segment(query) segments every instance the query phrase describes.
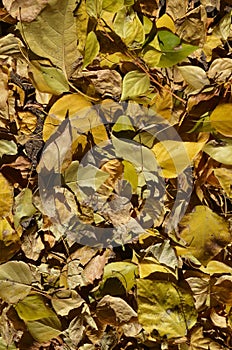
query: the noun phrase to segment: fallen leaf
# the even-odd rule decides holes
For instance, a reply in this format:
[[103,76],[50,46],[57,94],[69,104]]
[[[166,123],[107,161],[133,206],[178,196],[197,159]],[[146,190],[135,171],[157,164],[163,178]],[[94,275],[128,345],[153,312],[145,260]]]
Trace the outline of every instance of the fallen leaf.
[[178,253],[184,255],[190,253],[194,255],[201,263],[205,265],[215,256],[226,246],[230,243],[231,239],[231,234],[228,226],[228,222],[207,207],[205,206],[196,206],[193,212],[184,216],[180,223],[182,229],[180,233],[181,237],[186,244],[186,248],[178,248]]
[[232,103],[224,103],[226,104],[221,104],[216,107],[213,111],[210,116],[210,120],[212,127],[216,129],[216,131],[220,133],[225,136],[230,137],[232,136],[231,116],[232,110]]
[[13,188],[2,174],[0,174],[0,217],[4,217],[6,216],[11,212],[13,204]]
[[201,150],[205,144],[201,142],[185,142],[169,140],[165,140],[156,144],[152,149],[154,153],[156,160],[162,171],[163,176],[167,178],[172,178],[177,177],[181,173],[191,164],[193,160]]
[[137,281],[138,311],[138,319],[143,328],[151,335],[154,330],[158,331],[159,335],[168,339],[173,338],[179,338],[185,336],[189,328],[190,330],[197,321],[197,314],[194,305],[194,301],[192,295],[185,290],[180,288],[171,282],[145,279],[138,279]]
[[120,326],[124,324],[126,324],[132,321],[137,318],[137,313],[122,299],[118,297],[114,297],[112,296],[106,295],[98,302],[96,310],[97,317],[99,318],[102,323],[116,326]]
[[125,100],[130,98],[134,98],[141,95],[146,94],[150,86],[150,80],[146,73],[141,72],[137,71],[131,71],[125,75],[122,85],[122,93],[121,100]]
[[23,299],[30,293],[31,289],[32,278],[32,274],[29,267],[25,262],[15,261],[9,261],[4,264],[0,265],[0,297],[5,301],[11,304],[17,303],[19,301]]
[[76,20],[73,15],[76,5],[76,0],[68,0],[65,5],[58,0],[50,0],[48,4],[45,8],[36,18],[36,20],[29,23],[23,23],[18,26],[23,36],[25,36],[27,43],[32,51],[38,55],[47,59],[50,59],[53,65],[61,69],[65,75],[69,77],[73,71],[73,64],[79,56],[76,43],[78,39],[76,27]]
[[3,0],[3,4],[12,17],[22,21],[29,22],[30,22],[36,19],[36,18],[39,14],[47,5],[49,1],[50,0],[35,0],[37,1],[31,0]]

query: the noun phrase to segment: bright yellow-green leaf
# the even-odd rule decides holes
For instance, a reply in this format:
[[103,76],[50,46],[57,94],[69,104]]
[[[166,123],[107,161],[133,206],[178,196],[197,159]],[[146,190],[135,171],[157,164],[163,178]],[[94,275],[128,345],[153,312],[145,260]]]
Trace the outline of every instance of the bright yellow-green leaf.
[[213,111],[210,116],[210,121],[213,128],[214,128],[220,133],[225,136],[231,137],[232,135],[232,125],[231,121],[232,109],[232,103],[228,103],[224,104],[221,104],[216,107]]
[[[226,246],[231,242],[231,234],[229,230],[229,223],[205,206],[196,206],[193,212],[184,216],[180,224],[183,228],[180,233],[181,237],[186,244],[186,248],[182,250],[181,255],[187,255],[189,253],[196,257],[201,263],[205,265],[215,256]],[[180,252],[179,248],[178,250],[179,254]]]
[[204,145],[204,143],[200,142],[184,142],[178,141],[168,140],[161,142],[157,143],[152,149],[155,155],[157,162],[161,168],[164,177],[169,178],[173,178],[178,176],[186,167],[190,165],[195,156],[200,152]]
[[77,48],[77,44],[78,38],[76,24],[76,18],[72,15],[76,7],[76,0],[67,0],[65,3],[59,0],[50,0],[49,3],[43,11],[37,16],[35,20],[30,23],[23,23],[18,25],[23,37],[25,37],[28,44],[31,50],[38,55],[45,58],[50,59],[54,66],[59,68],[69,77],[73,70],[73,65],[74,63],[80,55]]
[[13,188],[2,174],[0,174],[0,217],[3,217],[8,215],[11,211],[13,203]]
[[190,54],[198,48],[195,46],[191,45],[181,42],[181,40],[178,36],[167,30],[160,29],[156,36],[150,44],[149,42],[149,49],[145,50],[143,57],[145,61],[149,66],[154,67],[170,67],[180,62]]
[[159,18],[158,19],[156,22],[156,27],[159,28],[166,28],[170,30],[171,32],[175,33],[176,30],[174,21],[173,20],[169,15],[165,13],[164,15]]
[[52,317],[56,315],[55,314],[52,310],[52,309],[47,306],[46,306],[44,298],[41,295],[37,294],[33,294],[27,296],[22,300],[18,302],[15,308],[20,318],[24,320],[25,321],[32,321],[44,318]]
[[0,297],[5,301],[13,304],[26,297],[31,291],[32,275],[29,267],[26,263],[18,261],[11,261],[4,264],[0,265]]
[[122,9],[117,12],[113,25],[114,30],[121,38],[125,43],[125,44],[129,46],[141,44],[144,42],[145,38],[145,34],[143,26],[139,19],[137,14],[131,10],[128,14],[126,7],[123,7]]
[[90,64],[98,54],[100,49],[100,46],[97,38],[95,33],[92,30],[87,36],[86,41],[84,53],[84,59],[82,68],[84,68]]
[[62,71],[56,67],[54,67],[47,65],[48,66],[42,64],[38,61],[35,61],[35,60],[30,62],[30,67],[31,77],[34,84],[35,88],[42,92],[50,93],[55,95],[59,95],[63,93],[64,92],[68,92],[69,90],[69,85],[67,80],[65,76]]
[[174,284],[170,282],[145,279],[138,279],[137,284],[138,318],[143,328],[150,334],[156,329],[161,337],[174,338],[178,338],[186,336],[187,332],[197,322],[197,313],[195,309],[193,297],[185,290],[178,287]]
[[130,71],[130,72],[126,74],[123,80],[122,93],[121,100],[125,100],[130,98],[134,98],[147,93],[149,89],[150,85],[150,80],[147,74],[142,72],[136,71]]

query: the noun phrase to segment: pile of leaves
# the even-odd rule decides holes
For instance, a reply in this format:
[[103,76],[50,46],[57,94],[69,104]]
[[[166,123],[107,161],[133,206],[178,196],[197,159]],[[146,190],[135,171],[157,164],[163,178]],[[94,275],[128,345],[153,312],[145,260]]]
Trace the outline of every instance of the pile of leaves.
[[24,0],[2,0],[0,4],[0,214],[0,349],[112,350],[123,349],[219,350],[232,348],[232,233],[231,229],[232,207],[232,97],[231,93],[232,51],[231,0]]

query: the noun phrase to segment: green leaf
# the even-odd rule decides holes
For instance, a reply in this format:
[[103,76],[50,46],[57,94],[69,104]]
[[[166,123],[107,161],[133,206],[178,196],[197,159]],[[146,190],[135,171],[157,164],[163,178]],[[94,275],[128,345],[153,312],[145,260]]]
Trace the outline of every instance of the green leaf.
[[2,157],[4,155],[13,155],[17,154],[17,146],[14,141],[10,140],[12,141],[6,140],[0,140],[0,157]]
[[184,216],[179,225],[184,229],[181,230],[180,235],[184,242],[186,242],[186,248],[178,248],[178,254],[182,255],[186,255],[191,254],[198,259],[201,263],[205,265],[215,256],[226,246],[231,242],[231,234],[229,230],[229,223],[205,206],[196,206],[193,212]]
[[216,143],[215,141],[211,141],[206,144],[203,149],[204,153],[205,152],[211,157],[217,161],[224,164],[228,165],[232,165],[232,140],[228,139],[224,139],[226,140],[221,140],[221,143]]
[[61,324],[57,316],[52,316],[54,317],[50,317],[33,321],[29,321],[26,323],[29,331],[33,338],[40,343],[46,342],[51,340],[53,338],[57,337],[61,332]]
[[126,74],[123,80],[122,93],[121,100],[125,100],[130,98],[134,98],[147,93],[149,89],[150,85],[150,80],[147,74],[142,72],[136,71],[130,71],[130,72]]
[[19,301],[15,307],[16,310],[20,318],[25,321],[32,321],[56,316],[56,314],[47,306],[46,305],[44,299],[41,295],[37,294],[32,294],[34,295],[29,295],[24,298],[23,300]]
[[64,2],[57,0],[50,0],[48,5],[46,7],[37,17],[33,22],[19,24],[18,27],[29,46],[32,51],[38,55],[45,58],[50,59],[54,66],[59,68],[69,77],[73,70],[73,65],[74,63],[80,55],[77,49],[77,42],[78,40],[76,24],[76,18],[72,15],[76,7],[76,0],[68,0]]
[[159,30],[158,33],[154,39],[145,50],[143,57],[145,61],[149,66],[154,67],[164,67],[162,68],[170,67],[180,62],[199,47],[184,43],[183,43],[179,37],[171,32],[166,30]]
[[124,5],[124,0],[103,0],[102,3],[102,9],[106,11],[115,13],[121,9]]
[[61,69],[47,65],[45,65],[40,61],[36,61],[34,60],[30,62],[30,72],[32,80],[35,86],[39,91],[44,92],[50,93],[55,95],[59,95],[65,92],[69,91],[69,85],[67,80],[64,74]]
[[32,191],[28,188],[26,188],[21,191],[18,196],[15,197],[15,207],[14,205],[15,210],[14,219],[14,223],[16,228],[18,227],[22,218],[28,218],[35,214],[36,210],[36,209],[32,203]]
[[193,327],[197,320],[197,313],[194,306],[194,300],[191,294],[172,283],[167,281],[160,281],[145,279],[138,279],[137,284],[138,316],[139,322],[150,335],[155,329],[161,337],[174,338],[178,338],[186,336],[188,330]]
[[26,297],[31,291],[32,275],[29,267],[26,263],[17,261],[11,261],[4,264],[0,265],[0,297],[5,301],[9,303],[16,303],[20,300]]
[[92,30],[87,36],[85,47],[84,55],[84,59],[82,68],[84,68],[89,65],[98,54],[100,50],[100,46],[95,33]]
[[161,57],[158,66],[159,67],[163,68],[170,67],[180,62],[186,58],[186,57],[197,49],[197,47],[192,45],[186,44],[182,44],[177,50],[177,52],[172,52],[168,53],[164,52]]
[[175,52],[175,51],[181,43],[181,39],[178,36],[167,30],[159,30],[157,35],[160,48],[160,51],[165,52]]

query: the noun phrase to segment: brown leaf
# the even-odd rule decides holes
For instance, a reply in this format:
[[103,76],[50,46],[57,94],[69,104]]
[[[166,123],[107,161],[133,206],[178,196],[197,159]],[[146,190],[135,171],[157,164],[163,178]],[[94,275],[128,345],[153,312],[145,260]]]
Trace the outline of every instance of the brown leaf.
[[23,21],[30,22],[34,20],[38,15],[46,6],[48,4],[48,0],[3,0],[3,4],[12,17]]
[[107,295],[106,296],[102,298],[100,302],[98,303],[96,311],[97,316],[100,320],[103,323],[112,325],[116,326],[120,326],[124,324],[128,323],[137,319],[137,313],[122,299],[118,297],[114,297]]

